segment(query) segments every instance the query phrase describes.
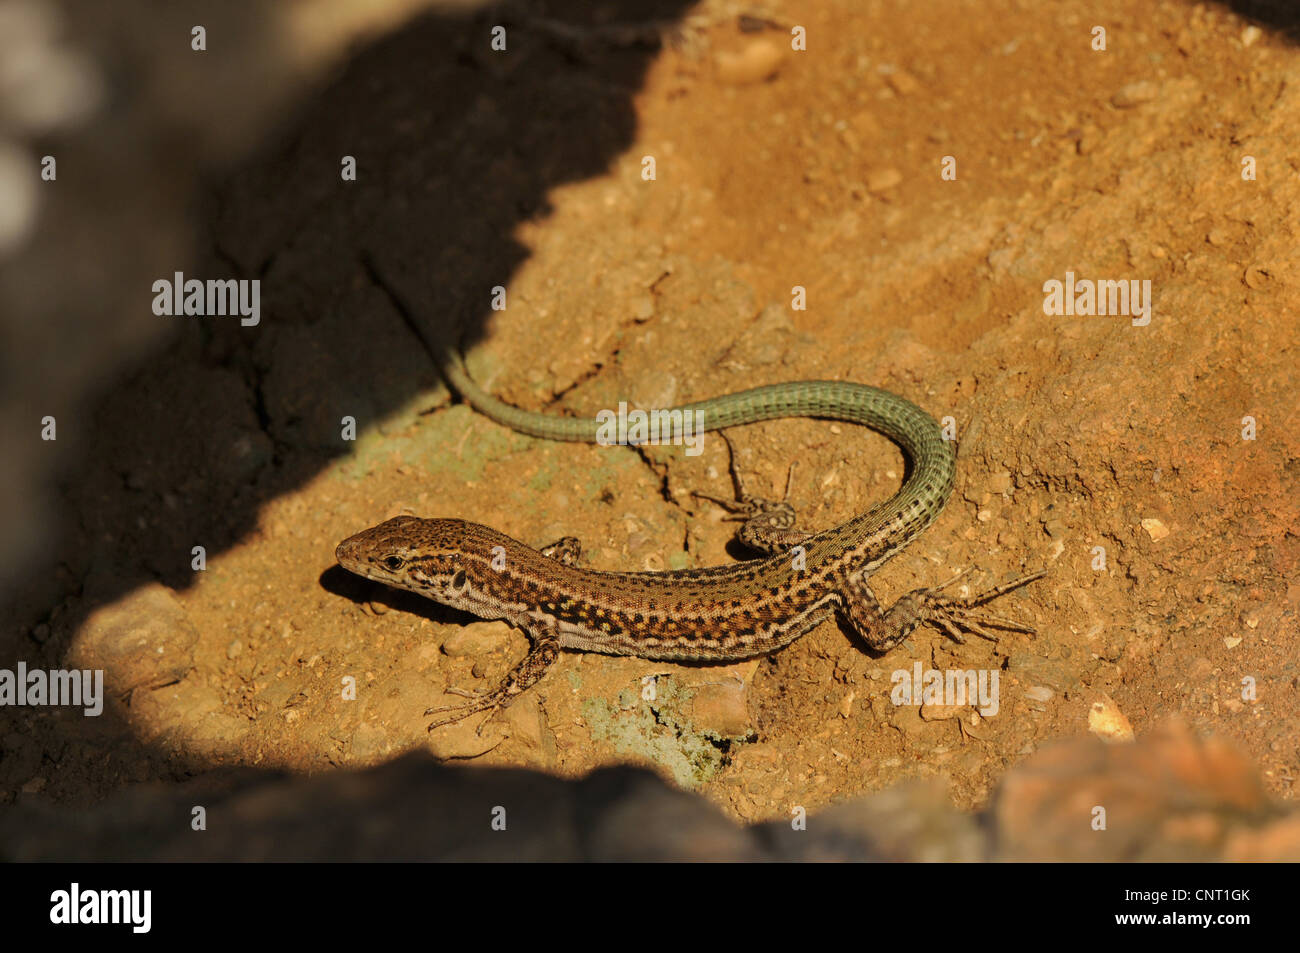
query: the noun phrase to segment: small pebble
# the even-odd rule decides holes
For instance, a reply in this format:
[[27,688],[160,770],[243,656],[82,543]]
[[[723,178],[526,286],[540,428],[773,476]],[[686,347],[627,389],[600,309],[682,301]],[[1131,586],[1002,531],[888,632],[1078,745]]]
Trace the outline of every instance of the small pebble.
[[921,87],[920,81],[904,70],[899,69],[893,71],[886,75],[886,81],[893,91],[900,96],[905,96],[917,92]]
[[1088,717],[1088,729],[1104,741],[1113,743],[1133,742],[1134,732],[1128,720],[1109,696],[1104,695],[1091,705]]
[[894,188],[903,181],[903,173],[896,168],[888,167],[874,170],[867,176],[866,187],[869,192],[876,193],[884,192]]
[[768,39],[757,39],[747,44],[739,53],[720,51],[715,56],[718,80],[725,85],[746,85],[759,83],[774,77],[781,66],[783,55],[781,48]]
[[1141,520],[1141,526],[1148,534],[1153,541],[1158,541],[1170,536],[1170,531],[1162,521],[1156,518],[1148,518]]
[[1269,282],[1270,274],[1268,270],[1258,265],[1251,265],[1246,270],[1244,274],[1244,281],[1251,288],[1257,290],[1264,287]]
[[1111,99],[1111,104],[1118,108],[1132,108],[1156,98],[1159,92],[1159,87],[1153,81],[1141,81],[1126,85],[1116,92]]

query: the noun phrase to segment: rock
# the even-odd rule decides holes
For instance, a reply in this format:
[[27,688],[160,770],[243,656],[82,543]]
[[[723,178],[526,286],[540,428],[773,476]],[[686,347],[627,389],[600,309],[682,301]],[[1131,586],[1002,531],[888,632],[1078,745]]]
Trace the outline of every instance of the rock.
[[872,193],[881,193],[893,189],[903,181],[903,173],[895,167],[886,167],[874,170],[869,173],[866,182],[866,189]]
[[1088,716],[1089,730],[1104,741],[1125,743],[1133,741],[1135,736],[1131,725],[1118,706],[1108,695],[1104,695],[1091,705]]
[[715,57],[718,81],[726,85],[745,85],[758,83],[772,78],[779,70],[784,57],[782,49],[769,39],[755,39],[748,44],[738,53],[719,51]]
[[162,584],[152,583],[117,602],[98,609],[87,619],[74,639],[68,658],[74,667],[105,670],[105,697],[120,697],[140,688],[155,688],[180,681],[193,667],[193,650],[200,637],[179,601]]
[[727,679],[700,685],[695,691],[689,705],[688,717],[696,729],[727,738],[746,737],[752,733],[746,701],[746,691],[744,683],[738,680]]
[[1223,844],[1235,844],[1243,854],[1258,853],[1297,859],[1296,812],[1280,815],[1246,756],[1222,740],[1196,738],[1186,726],[1176,721],[1151,732],[1135,745],[1109,745],[1090,739],[1048,746],[1004,777],[990,809],[998,843],[994,855],[1005,861],[1137,862],[1223,859]]
[[885,81],[898,96],[906,96],[914,93],[921,89],[921,83],[911,74],[902,69],[896,69],[886,74]]
[[509,645],[514,633],[512,629],[507,623],[500,621],[481,621],[465,625],[446,639],[442,645],[442,652],[449,657],[462,657],[477,658],[494,653],[504,651]]
[[1118,108],[1131,108],[1155,99],[1159,93],[1159,88],[1157,84],[1151,81],[1141,81],[1125,85],[1111,97],[1111,104]]
[[1153,541],[1158,541],[1170,536],[1170,530],[1162,521],[1157,518],[1145,518],[1141,520],[1141,526],[1148,534]]

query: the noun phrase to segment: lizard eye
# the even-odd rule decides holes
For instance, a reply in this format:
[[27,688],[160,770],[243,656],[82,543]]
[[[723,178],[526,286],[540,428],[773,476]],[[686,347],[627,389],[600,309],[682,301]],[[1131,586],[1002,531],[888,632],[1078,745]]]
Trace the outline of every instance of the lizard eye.
[[384,566],[392,571],[397,571],[401,569],[404,564],[402,558],[396,555],[389,555],[383,559]]

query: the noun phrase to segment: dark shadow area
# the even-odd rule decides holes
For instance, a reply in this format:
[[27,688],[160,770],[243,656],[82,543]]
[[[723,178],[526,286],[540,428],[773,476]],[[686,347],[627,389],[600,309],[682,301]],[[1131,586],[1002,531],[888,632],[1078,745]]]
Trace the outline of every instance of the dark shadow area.
[[[602,173],[632,140],[637,126],[632,102],[663,34],[690,4],[685,0],[631,0],[597,5],[556,3],[508,5],[469,16],[425,16],[358,53],[327,86],[304,100],[257,155],[212,182],[191,184],[201,222],[200,258],[192,261],[183,242],[154,277],[261,279],[261,321],[244,328],[238,318],[151,317],[175,325],[172,340],[102,393],[76,429],[85,436],[78,462],[57,491],[58,518],[45,536],[45,558],[31,560],[5,613],[11,634],[0,655],[0,665],[62,665],[77,628],[97,609],[153,581],[179,591],[194,584],[194,547],[201,546],[210,560],[251,534],[266,503],[302,486],[355,446],[340,437],[340,419],[354,416],[359,433],[440,383],[435,367],[358,262],[363,245],[391,264],[432,314],[458,324],[467,343],[480,337],[492,287],[507,284],[528,252],[513,236],[520,223],[546,217],[551,189]],[[87,719],[67,718],[32,750],[90,751],[106,733],[121,740],[111,760],[134,765],[138,778],[168,776],[150,748],[127,742],[122,724],[86,727]],[[62,771],[45,793],[56,799],[94,797],[131,773]],[[360,591],[328,572],[321,584],[352,599],[375,597],[373,585]],[[4,715],[10,739],[31,735],[30,715],[11,709]],[[412,595],[400,607],[431,616],[437,609]],[[507,51],[490,48],[495,25],[506,28]],[[356,181],[341,179],[343,157],[355,157]],[[24,759],[12,751],[0,758],[12,769]]]
[[1293,43],[1300,42],[1300,5],[1293,0],[1225,0],[1224,5],[1240,16],[1248,18],[1269,29],[1275,30],[1287,37]]

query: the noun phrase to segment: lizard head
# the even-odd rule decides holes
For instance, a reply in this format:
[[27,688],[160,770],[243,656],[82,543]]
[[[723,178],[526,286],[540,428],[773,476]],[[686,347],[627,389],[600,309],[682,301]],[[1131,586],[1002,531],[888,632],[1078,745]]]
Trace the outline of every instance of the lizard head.
[[467,542],[473,535],[474,524],[452,519],[422,519],[411,516],[397,516],[344,540],[336,547],[336,558],[343,567],[356,574],[398,588],[412,591],[444,604],[464,608],[471,588],[468,576]]

